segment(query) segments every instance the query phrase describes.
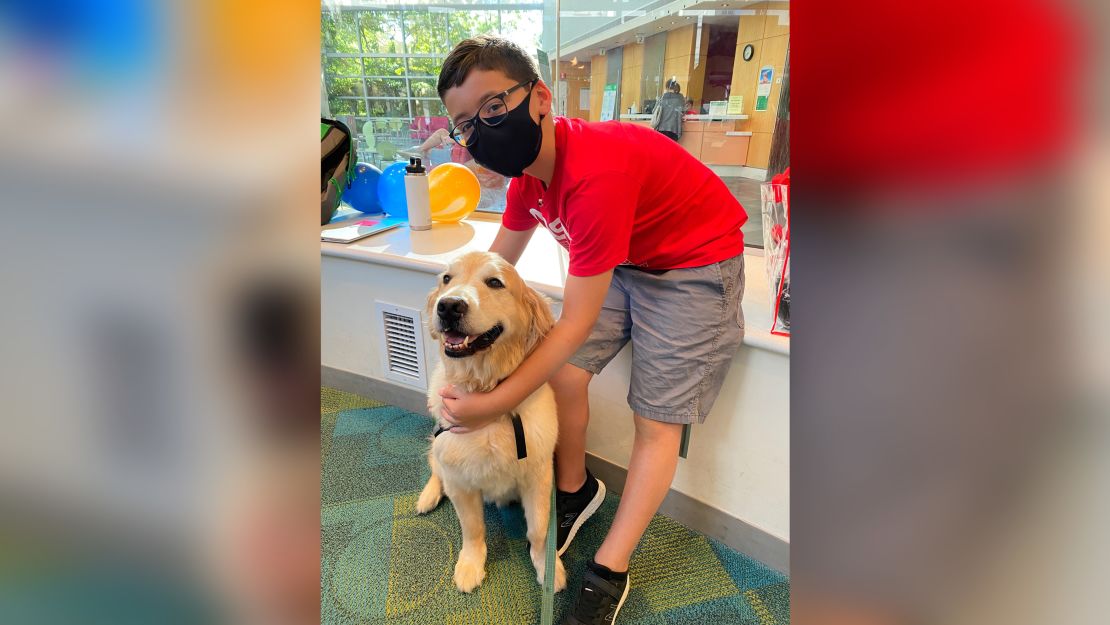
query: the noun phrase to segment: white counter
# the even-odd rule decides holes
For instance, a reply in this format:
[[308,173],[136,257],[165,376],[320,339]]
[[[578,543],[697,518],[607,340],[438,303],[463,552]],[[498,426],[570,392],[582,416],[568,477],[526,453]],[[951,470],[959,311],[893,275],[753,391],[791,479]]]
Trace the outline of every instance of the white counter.
[[[691,121],[706,121],[729,120],[744,120],[749,119],[749,115],[734,115],[688,114],[684,116],[684,120]],[[653,114],[622,114],[619,119],[632,121],[639,120],[652,120]]]
[[[451,259],[467,251],[487,250],[494,240],[500,224],[497,215],[478,215],[457,224],[436,224],[428,231],[413,231],[406,227],[401,227],[348,244],[321,242],[322,256],[350,259],[433,274],[440,273]],[[761,251],[753,251],[745,254],[746,280],[743,308],[746,322],[744,344],[784,354],[789,354],[789,338],[769,333],[771,315],[764,261]],[[538,228],[516,267],[522,277],[539,291],[556,300],[562,300],[567,268],[566,251],[542,228]]]

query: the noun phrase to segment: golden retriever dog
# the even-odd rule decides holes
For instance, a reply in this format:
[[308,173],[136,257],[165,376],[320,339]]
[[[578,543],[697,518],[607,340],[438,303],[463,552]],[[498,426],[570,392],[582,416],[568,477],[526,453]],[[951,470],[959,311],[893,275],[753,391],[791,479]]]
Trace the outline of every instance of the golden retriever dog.
[[[524,283],[512,265],[495,253],[470,252],[452,261],[427,299],[430,335],[440,343],[440,360],[429,379],[428,408],[438,424],[429,455],[432,474],[418,500],[416,510],[423,515],[436,507],[445,493],[454,505],[464,540],[453,574],[458,590],[469,593],[485,579],[486,550],[483,501],[504,505],[513,500],[521,501],[525,514],[531,559],[542,585],[553,478],[553,454],[557,439],[558,427],[554,394],[548,385],[541,386],[515,409],[482,429],[460,434],[447,429],[452,425],[442,419],[440,390],[450,384],[469,392],[489,392],[519,366],[554,324],[549,301]],[[557,558],[555,590],[565,588],[565,568]]]

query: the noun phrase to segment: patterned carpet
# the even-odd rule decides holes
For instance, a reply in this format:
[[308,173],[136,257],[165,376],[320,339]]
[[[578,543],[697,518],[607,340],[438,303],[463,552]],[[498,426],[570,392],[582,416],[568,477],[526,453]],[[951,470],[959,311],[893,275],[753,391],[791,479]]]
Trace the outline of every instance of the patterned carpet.
[[[447,498],[433,513],[419,517],[413,507],[429,472],[425,457],[432,425],[431,418],[330,388],[321,389],[322,622],[328,625],[367,624],[414,625],[521,625],[537,623],[541,594],[527,551],[522,510],[516,504],[500,510],[489,504],[486,509],[488,556],[486,581],[472,594],[463,594],[454,587],[451,572],[462,541],[457,520]],[[632,590],[619,616],[619,625],[768,625],[789,623],[789,582],[784,576],[666,517],[656,515],[631,562]],[[556,623],[560,622],[574,591],[579,587],[585,562],[599,546],[620,498],[610,494],[596,516],[584,526],[563,558],[568,574],[568,590],[555,596]]]

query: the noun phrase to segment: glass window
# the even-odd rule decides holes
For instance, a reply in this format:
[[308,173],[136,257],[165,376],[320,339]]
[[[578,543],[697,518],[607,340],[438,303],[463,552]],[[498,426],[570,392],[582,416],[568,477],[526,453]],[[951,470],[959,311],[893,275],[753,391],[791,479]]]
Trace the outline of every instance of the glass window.
[[444,58],[440,57],[430,58],[426,57],[420,58],[408,58],[409,73],[412,75],[425,75],[438,77]]
[[358,38],[355,13],[349,11],[329,10],[325,9],[322,13],[321,25],[322,29],[321,40],[325,52],[349,54],[356,54],[360,53]]
[[[544,27],[543,3],[536,0],[505,0],[500,3],[485,3],[476,11],[477,0],[437,0],[436,6],[379,2],[377,6],[361,1],[338,7],[325,2],[321,22],[322,72],[330,115],[353,125],[359,140],[359,160],[384,166],[396,158],[399,150],[411,150],[441,127],[447,127],[447,113],[435,90],[444,58],[458,41],[481,34],[501,34],[517,43],[534,56],[540,48]],[[484,172],[481,210],[503,212],[505,179],[495,186],[496,175]],[[467,152],[449,145],[436,148],[433,162],[469,162]],[[371,130],[368,138],[361,131],[368,120]]]
[[436,87],[437,80],[429,78],[423,78],[410,80],[411,95],[418,98],[434,98],[438,99],[438,93]]
[[362,66],[360,60],[354,57],[334,57],[325,59],[324,66],[325,73],[334,76],[357,77],[362,76]]
[[336,117],[344,115],[366,115],[366,107],[365,100],[361,99],[335,98],[329,98],[329,105],[331,109],[332,116]]
[[362,53],[369,53],[373,52],[382,53],[402,54],[404,52],[402,32],[402,14],[398,11],[359,11],[363,47]]
[[[544,24],[540,18],[540,12],[532,10],[518,10],[516,11],[502,11],[501,18],[501,35],[521,45],[528,51],[533,53],[541,47],[541,37]],[[554,54],[550,55],[554,58]]]
[[448,41],[447,31],[448,27],[448,14],[443,12],[419,11],[405,11],[405,45],[409,54],[430,54],[437,53],[447,55],[454,43]]
[[446,109],[437,96],[433,98],[421,98],[412,100],[412,108],[414,116],[421,116],[442,117],[445,123],[444,128],[448,128]]
[[408,118],[409,114],[407,102],[402,100],[369,99],[369,114],[372,117],[385,118]]
[[459,11],[449,14],[449,35],[453,43],[468,38],[483,34],[495,34],[499,32],[497,11]]
[[366,76],[403,76],[405,72],[404,67],[404,59],[397,57],[375,57],[369,56],[362,59]]
[[391,78],[369,78],[365,80],[368,97],[406,97],[406,91],[405,80],[400,78],[395,79]]
[[325,81],[328,94],[333,97],[360,97],[364,95],[359,84],[359,78],[340,78],[328,76]]

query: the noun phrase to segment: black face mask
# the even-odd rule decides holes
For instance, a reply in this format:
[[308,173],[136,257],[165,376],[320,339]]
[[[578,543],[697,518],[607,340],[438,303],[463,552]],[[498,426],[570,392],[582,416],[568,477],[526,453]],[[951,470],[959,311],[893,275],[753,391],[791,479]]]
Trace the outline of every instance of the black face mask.
[[478,135],[478,141],[472,146],[467,148],[472,157],[482,166],[507,177],[519,177],[523,175],[523,170],[534,162],[538,156],[542,141],[542,127],[531,118],[529,107],[531,92],[525,98],[517,107],[507,113],[506,117],[499,125],[492,127],[477,123],[475,131]]

